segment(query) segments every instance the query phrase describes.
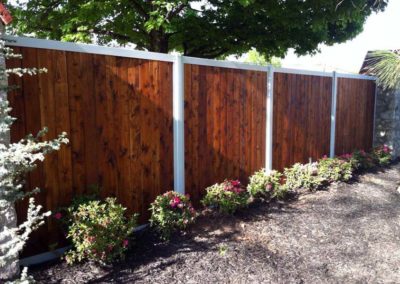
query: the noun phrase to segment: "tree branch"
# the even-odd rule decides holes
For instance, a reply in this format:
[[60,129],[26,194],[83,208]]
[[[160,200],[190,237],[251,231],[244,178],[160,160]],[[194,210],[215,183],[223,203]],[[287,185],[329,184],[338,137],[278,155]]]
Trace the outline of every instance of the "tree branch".
[[179,4],[175,10],[172,10],[167,14],[166,19],[169,20],[170,20],[175,16],[181,12],[184,8],[188,6],[188,4],[182,3],[180,5]]
[[139,13],[140,14],[147,20],[150,18],[149,14],[147,12],[139,2],[135,0],[130,0],[130,2]]

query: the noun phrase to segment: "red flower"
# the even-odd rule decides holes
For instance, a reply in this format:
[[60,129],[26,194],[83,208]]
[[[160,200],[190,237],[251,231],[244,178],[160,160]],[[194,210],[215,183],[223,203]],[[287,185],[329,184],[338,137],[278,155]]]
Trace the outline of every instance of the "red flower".
[[123,245],[125,248],[128,247],[129,243],[130,242],[126,239],[124,240],[123,241]]
[[175,198],[174,196],[170,202],[170,206],[173,208],[177,207],[180,203],[181,201],[181,199],[179,197],[175,196]]
[[232,186],[236,187],[240,187],[241,185],[240,181],[236,180],[232,180],[234,181],[231,181]]
[[54,214],[54,218],[56,218],[58,220],[62,218],[62,214],[59,212],[58,212]]

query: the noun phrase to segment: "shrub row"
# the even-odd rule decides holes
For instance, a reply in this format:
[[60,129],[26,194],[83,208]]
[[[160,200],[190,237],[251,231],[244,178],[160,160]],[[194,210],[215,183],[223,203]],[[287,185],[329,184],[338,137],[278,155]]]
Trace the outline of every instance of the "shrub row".
[[[226,180],[221,183],[206,188],[206,193],[201,202],[205,207],[227,214],[232,214],[240,208],[244,208],[251,202],[257,199],[269,200],[274,199],[285,199],[290,192],[301,190],[317,190],[325,187],[334,182],[345,182],[350,180],[355,172],[365,170],[377,166],[385,166],[391,162],[391,149],[385,145],[373,149],[370,153],[363,151],[357,151],[334,158],[324,157],[317,162],[305,164],[296,163],[292,167],[284,169],[283,173],[272,171],[268,173],[263,169],[254,173],[249,180],[248,186],[244,187],[238,180]],[[73,247],[65,256],[68,263],[87,259],[105,263],[122,258],[129,245],[129,239],[137,223],[137,214],[127,217],[125,208],[110,197],[101,201],[94,194],[74,199],[70,206],[55,214],[55,218],[61,220],[67,232],[67,238],[71,240]],[[174,231],[184,230],[188,225],[194,222],[197,214],[190,201],[189,196],[170,191],[157,197],[150,207],[151,215],[150,224],[164,240],[168,240]]]

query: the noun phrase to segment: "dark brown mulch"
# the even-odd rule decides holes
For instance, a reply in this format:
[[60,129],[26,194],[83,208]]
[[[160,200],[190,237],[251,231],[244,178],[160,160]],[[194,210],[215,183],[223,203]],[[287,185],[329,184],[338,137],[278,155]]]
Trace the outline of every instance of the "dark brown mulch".
[[68,266],[62,262],[54,263],[31,269],[32,274],[40,283],[250,283],[400,283],[400,195],[397,190],[400,173],[400,165],[397,164],[382,172],[365,174],[359,178],[359,183],[332,185],[328,191],[301,195],[297,200],[285,203],[256,204],[232,217],[222,216],[201,217],[196,225],[184,236],[175,235],[170,243],[159,242],[150,231],[145,231],[137,240],[126,260],[108,267],[100,267],[90,263]]

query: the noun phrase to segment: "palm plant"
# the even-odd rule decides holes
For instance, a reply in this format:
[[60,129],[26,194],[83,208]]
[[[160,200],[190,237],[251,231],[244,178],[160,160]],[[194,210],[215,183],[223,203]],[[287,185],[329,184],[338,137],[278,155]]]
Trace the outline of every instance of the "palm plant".
[[383,87],[389,89],[396,89],[400,88],[400,50],[394,51],[387,51],[382,50],[378,51],[374,51],[368,59],[367,63],[368,67],[368,73],[375,75],[379,80],[379,84]]

